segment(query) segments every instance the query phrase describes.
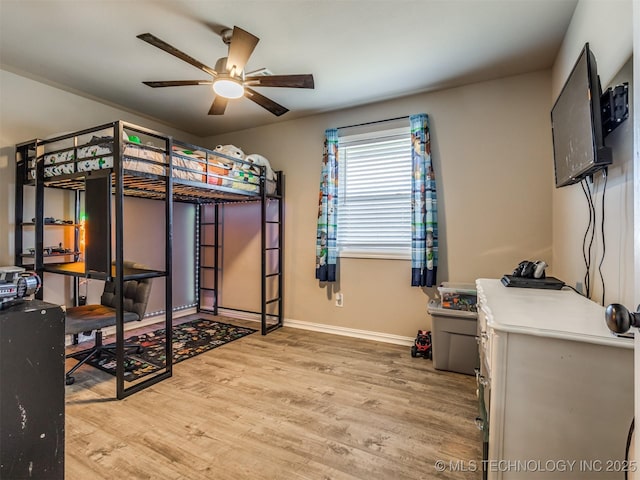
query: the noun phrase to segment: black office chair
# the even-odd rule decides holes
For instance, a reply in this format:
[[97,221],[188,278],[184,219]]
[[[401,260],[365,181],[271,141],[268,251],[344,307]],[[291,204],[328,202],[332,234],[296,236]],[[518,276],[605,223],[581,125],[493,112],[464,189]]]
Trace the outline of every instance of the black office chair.
[[[115,284],[110,281],[106,281],[100,304],[96,305],[86,305],[66,308],[65,333],[73,335],[95,331],[95,345],[91,348],[66,355],[66,358],[82,356],[79,362],[66,373],[66,385],[72,385],[75,380],[72,374],[81,366],[93,358],[99,358],[103,355],[115,356],[115,346],[105,346],[102,342],[102,328],[116,325],[116,305]],[[128,280],[124,282],[123,302],[123,322],[140,321],[144,317],[151,288],[151,278],[135,280]],[[128,261],[123,262],[124,268],[147,268],[142,265]],[[139,353],[142,351],[142,346],[134,344],[125,344],[125,349],[133,349]]]

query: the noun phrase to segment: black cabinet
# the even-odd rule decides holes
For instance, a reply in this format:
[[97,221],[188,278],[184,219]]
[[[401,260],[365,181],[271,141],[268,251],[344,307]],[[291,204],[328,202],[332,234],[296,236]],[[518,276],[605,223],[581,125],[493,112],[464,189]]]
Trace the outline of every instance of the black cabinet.
[[59,306],[33,299],[0,311],[0,478],[13,480],[24,479],[38,479],[55,480],[64,478],[64,388],[65,384],[64,313]]

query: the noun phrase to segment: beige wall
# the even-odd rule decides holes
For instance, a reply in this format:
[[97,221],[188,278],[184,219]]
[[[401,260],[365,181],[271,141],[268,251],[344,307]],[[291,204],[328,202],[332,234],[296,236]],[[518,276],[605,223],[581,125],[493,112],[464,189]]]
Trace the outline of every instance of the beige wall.
[[[317,196],[324,129],[424,112],[430,115],[433,157],[437,175],[440,231],[440,260],[438,281],[468,282],[480,277],[499,277],[524,258],[551,260],[551,196],[552,160],[549,112],[550,72],[544,71],[374,104],[234,133],[208,139],[209,146],[230,143],[241,147],[245,153],[259,153],[269,158],[276,169],[282,169],[286,175],[286,237],[285,273],[286,319],[413,337],[418,328],[431,327],[426,308],[436,289],[410,288],[410,261],[341,258],[338,281],[334,286],[321,285],[314,279]],[[246,291],[255,288],[256,281],[243,282],[231,262],[225,259],[225,276],[236,276],[235,282],[225,282],[223,288]],[[335,291],[344,294],[344,307],[335,307]]]
[[[425,112],[430,115],[433,140],[433,157],[438,176],[440,229],[441,233],[439,281],[467,282],[479,277],[499,277],[524,258],[551,258],[551,185],[552,169],[549,115],[550,71],[544,71],[340,111],[209,139],[197,139],[119,110],[7,72],[1,71],[0,197],[5,205],[1,212],[0,223],[7,226],[0,241],[0,261],[11,265],[13,250],[14,143],[38,136],[77,129],[121,118],[170,133],[197,144],[235,143],[247,153],[260,153],[271,159],[275,168],[285,170],[287,180],[285,282],[286,318],[338,327],[414,337],[417,328],[431,328],[425,306],[436,290],[409,287],[410,265],[408,261],[358,259],[341,259],[338,284],[328,287],[314,280],[317,193],[323,133],[326,128]],[[223,305],[256,310],[259,297],[259,265],[257,229],[245,215],[227,219],[225,234],[238,231],[237,222],[243,222],[248,235],[235,244],[233,235],[225,240],[229,254],[224,263]],[[64,290],[51,281],[47,284],[56,291],[47,293],[51,301],[65,301],[54,297]],[[344,308],[335,307],[334,294],[338,290],[344,294]]]
[[[588,42],[595,56],[603,89],[613,82],[632,79],[632,0],[620,0],[608,2],[581,0],[577,6],[572,20],[552,70],[551,104],[555,101],[584,44]],[[605,203],[606,234],[605,239],[606,253],[603,268],[606,290],[605,304],[616,302],[635,306],[639,300],[634,288],[633,243],[633,123],[630,119],[604,141],[613,148],[613,164],[609,169]],[[553,259],[551,263],[554,274],[572,286],[583,282],[586,269],[583,262],[582,243],[589,217],[587,204],[580,185],[553,189]],[[598,241],[594,244],[591,280],[594,301],[602,302],[602,287],[598,272],[593,266],[599,264],[603,249],[602,242]],[[599,220],[602,201],[603,178],[598,173],[594,178],[598,191],[596,198]]]

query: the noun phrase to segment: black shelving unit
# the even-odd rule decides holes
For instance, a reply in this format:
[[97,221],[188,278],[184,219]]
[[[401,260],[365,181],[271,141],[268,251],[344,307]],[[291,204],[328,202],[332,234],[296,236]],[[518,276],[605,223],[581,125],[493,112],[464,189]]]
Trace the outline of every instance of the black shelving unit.
[[[61,261],[65,263],[71,261],[76,262],[80,260],[79,242],[80,236],[79,212],[80,208],[80,191],[74,191],[74,219],[58,223],[44,222],[44,206],[45,202],[43,185],[37,181],[37,158],[43,154],[43,140],[36,139],[16,146],[16,166],[15,237],[14,264],[25,269],[36,271],[42,279],[45,259]],[[58,244],[57,248],[63,248],[69,251],[61,252],[51,251],[51,247],[45,247],[45,232],[52,230],[74,229],[72,250]],[[36,203],[32,215],[28,216],[32,221],[25,221],[25,207],[24,203],[25,187],[30,187],[34,188]],[[25,230],[34,230],[34,243],[29,246],[25,245],[24,240]],[[74,305],[78,305],[79,299],[79,283],[77,279],[73,280]],[[35,296],[42,301],[43,293],[42,288]]]

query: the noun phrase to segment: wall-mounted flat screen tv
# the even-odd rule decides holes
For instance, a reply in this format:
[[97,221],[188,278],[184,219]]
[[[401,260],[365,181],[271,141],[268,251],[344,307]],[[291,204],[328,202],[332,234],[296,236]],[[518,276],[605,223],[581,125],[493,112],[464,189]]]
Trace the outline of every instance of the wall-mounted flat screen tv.
[[610,164],[612,160],[611,150],[604,145],[600,105],[601,89],[599,83],[595,58],[587,43],[584,47],[551,111],[552,129],[556,187],[561,187],[579,182],[586,177]]

